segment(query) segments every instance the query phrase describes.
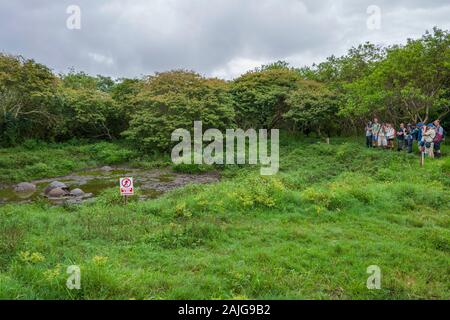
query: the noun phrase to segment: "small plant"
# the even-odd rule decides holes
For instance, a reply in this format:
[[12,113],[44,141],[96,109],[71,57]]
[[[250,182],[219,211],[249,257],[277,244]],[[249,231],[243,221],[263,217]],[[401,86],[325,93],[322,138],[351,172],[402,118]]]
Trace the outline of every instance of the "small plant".
[[20,252],[19,253],[19,259],[22,261],[26,263],[35,264],[42,262],[46,259],[45,258],[41,253],[37,252],[30,253],[29,251],[22,251]]
[[100,266],[105,266],[108,261],[108,257],[102,256],[94,256],[92,259],[92,261],[95,265]]
[[176,206],[175,211],[177,217],[190,218],[192,217],[192,213],[187,207],[185,203],[181,203]]
[[58,278],[61,274],[61,265],[59,264],[57,264],[54,268],[44,271],[43,274],[46,280],[50,282],[51,282]]

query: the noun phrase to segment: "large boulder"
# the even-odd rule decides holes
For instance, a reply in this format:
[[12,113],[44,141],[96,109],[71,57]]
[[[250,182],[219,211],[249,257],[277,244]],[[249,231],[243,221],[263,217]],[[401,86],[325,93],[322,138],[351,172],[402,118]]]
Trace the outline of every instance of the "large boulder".
[[62,188],[58,187],[49,191],[47,195],[51,198],[58,198],[63,197],[69,195],[69,192]]
[[81,197],[85,195],[85,192],[82,190],[78,188],[73,190],[70,193],[71,196],[77,197]]
[[50,195],[48,194],[54,189],[59,188],[64,190],[67,191],[68,189],[67,185],[64,184],[64,183],[57,181],[53,181],[44,191],[46,195]]
[[15,186],[14,190],[16,191],[14,192],[25,193],[31,193],[36,191],[36,187],[34,184],[25,182],[22,182]]

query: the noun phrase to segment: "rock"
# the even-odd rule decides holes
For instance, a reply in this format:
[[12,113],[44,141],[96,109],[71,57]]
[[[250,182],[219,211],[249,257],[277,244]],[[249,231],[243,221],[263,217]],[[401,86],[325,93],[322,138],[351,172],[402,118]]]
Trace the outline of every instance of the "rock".
[[109,166],[105,166],[100,169],[103,171],[108,172],[113,170],[113,168]]
[[49,197],[54,198],[58,198],[66,196],[69,194],[67,190],[66,190],[62,188],[58,187],[53,189],[48,193],[48,195]]
[[78,188],[73,190],[70,193],[70,195],[77,197],[81,197],[85,195],[84,191]]
[[36,186],[33,184],[25,182],[21,182],[23,183],[20,183],[14,188],[15,192],[26,193],[35,192],[36,190]]
[[53,181],[44,191],[46,195],[50,195],[49,194],[53,189],[60,188],[67,191],[68,187],[64,183],[57,181]]

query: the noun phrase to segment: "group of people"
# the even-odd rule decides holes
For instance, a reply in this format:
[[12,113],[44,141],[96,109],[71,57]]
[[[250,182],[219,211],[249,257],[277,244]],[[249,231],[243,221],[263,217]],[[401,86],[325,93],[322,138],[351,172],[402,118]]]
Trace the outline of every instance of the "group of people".
[[433,158],[441,156],[441,144],[445,136],[445,132],[438,119],[431,123],[427,124],[419,123],[414,125],[409,123],[405,126],[405,124],[401,123],[397,130],[389,123],[379,123],[379,119],[376,118],[372,121],[368,122],[365,129],[366,133],[366,144],[368,148],[377,147],[389,149],[394,149],[395,145],[395,141],[397,141],[397,150],[401,151],[406,149],[408,153],[413,153],[413,144],[416,139],[418,143],[420,151]]

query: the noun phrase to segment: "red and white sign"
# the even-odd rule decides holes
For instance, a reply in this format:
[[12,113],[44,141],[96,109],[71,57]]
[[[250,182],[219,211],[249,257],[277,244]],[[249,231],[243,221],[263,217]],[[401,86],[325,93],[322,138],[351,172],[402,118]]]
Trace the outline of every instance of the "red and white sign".
[[120,189],[121,195],[125,196],[132,195],[134,194],[134,190],[133,179],[132,177],[128,177],[124,178],[120,178]]

